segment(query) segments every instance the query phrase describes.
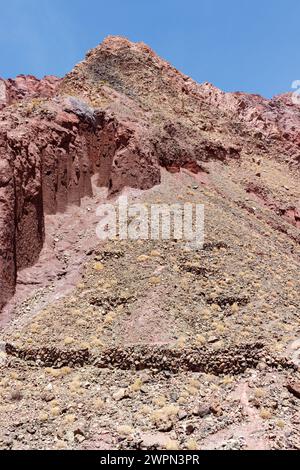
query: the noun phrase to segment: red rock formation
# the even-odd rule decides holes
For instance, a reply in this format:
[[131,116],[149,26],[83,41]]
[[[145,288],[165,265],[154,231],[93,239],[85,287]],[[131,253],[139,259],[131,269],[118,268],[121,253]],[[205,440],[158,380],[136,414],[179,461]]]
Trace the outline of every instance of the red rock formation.
[[98,185],[108,187],[112,193],[126,186],[148,189],[160,181],[160,170],[147,145],[143,146],[143,133],[137,126],[120,122],[114,117],[100,111],[96,112],[78,100],[66,99],[57,99],[56,101],[43,103],[42,108],[35,111],[28,120],[24,118],[31,101],[13,109],[6,108],[5,118],[0,124],[0,251],[1,258],[0,269],[1,288],[0,295],[0,309],[14,292],[17,271],[34,263],[38,257],[44,241],[44,214],[53,214],[64,211],[68,204],[80,204],[81,198],[92,194],[91,175],[98,174]]
[[[43,245],[44,233],[44,215],[64,211],[68,204],[80,204],[81,198],[92,194],[91,175],[98,174],[98,185],[108,187],[112,194],[127,186],[146,190],[159,183],[161,165],[175,172],[184,167],[195,173],[206,171],[203,165],[211,161],[229,162],[242,160],[244,154],[265,157],[287,162],[295,168],[299,166],[300,152],[300,108],[289,101],[286,95],[269,100],[256,96],[237,93],[224,93],[208,84],[199,85],[156,56],[152,50],[143,44],[134,44],[122,38],[108,38],[103,44],[87,54],[87,58],[62,80],[49,76],[40,81],[31,76],[20,76],[13,80],[0,80],[0,185],[0,309],[14,293],[17,271],[35,262]],[[299,212],[285,214],[298,226]]]
[[25,98],[50,98],[54,95],[60,81],[57,77],[51,76],[46,76],[40,80],[33,76],[29,75],[20,75],[13,79],[4,80],[0,78],[0,110],[6,106],[22,100]]

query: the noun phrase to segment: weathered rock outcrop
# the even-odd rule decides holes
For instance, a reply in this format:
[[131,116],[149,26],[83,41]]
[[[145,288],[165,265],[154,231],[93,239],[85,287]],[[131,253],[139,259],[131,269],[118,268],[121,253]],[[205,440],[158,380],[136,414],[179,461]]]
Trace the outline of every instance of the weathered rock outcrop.
[[[107,187],[112,195],[126,186],[143,189],[149,189],[160,182],[160,166],[175,172],[185,168],[195,173],[205,170],[206,162],[217,161],[225,164],[242,160],[245,155],[286,162],[298,172],[300,157],[300,109],[286,95],[269,100],[256,96],[237,93],[224,93],[208,84],[199,85],[179,72],[157,56],[145,44],[134,44],[122,38],[108,38],[99,47],[88,53],[86,59],[62,80],[51,77],[38,80],[31,76],[20,76],[13,80],[0,80],[0,176],[0,310],[14,293],[17,271],[34,263],[38,257],[44,241],[44,215],[64,211],[68,204],[79,204],[83,196],[92,195],[91,175],[98,175],[98,185]],[[284,214],[299,228],[299,211],[295,205]]]
[[33,76],[29,75],[20,75],[13,79],[4,80],[0,78],[0,110],[9,105],[27,98],[37,99],[46,98],[50,98],[54,95],[60,81],[57,77],[51,76],[46,76],[40,80]]
[[1,154],[0,163],[0,205],[1,223],[0,252],[1,256],[0,273],[1,284],[0,309],[13,294],[17,271],[33,264],[37,259],[43,245],[44,235],[44,215],[63,212],[70,203],[79,205],[82,197],[92,195],[91,176],[97,173],[99,186],[108,187],[111,193],[121,190],[125,186],[147,189],[160,182],[160,171],[156,160],[150,150],[150,144],[144,139],[143,130],[132,124],[119,121],[116,117],[100,110],[94,110],[78,99],[62,98],[52,102],[43,102],[30,112],[30,119],[24,118],[27,114],[27,106],[31,106],[32,102],[25,102],[17,108],[6,108],[4,115],[5,119],[0,123]]

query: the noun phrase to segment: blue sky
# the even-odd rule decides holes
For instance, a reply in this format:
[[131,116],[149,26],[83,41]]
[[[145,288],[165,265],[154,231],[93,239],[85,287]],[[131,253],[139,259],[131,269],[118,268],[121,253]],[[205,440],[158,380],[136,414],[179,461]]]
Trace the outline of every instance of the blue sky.
[[209,81],[226,91],[244,91],[261,94],[267,97],[290,90],[292,81],[300,78],[300,56],[298,51],[300,40],[300,0],[88,0],[9,0],[1,2],[0,15],[0,76],[7,78],[23,73],[40,77],[46,74],[62,76],[84,57],[86,51],[97,45],[108,35],[123,35],[134,41],[143,41],[178,68],[199,82]]

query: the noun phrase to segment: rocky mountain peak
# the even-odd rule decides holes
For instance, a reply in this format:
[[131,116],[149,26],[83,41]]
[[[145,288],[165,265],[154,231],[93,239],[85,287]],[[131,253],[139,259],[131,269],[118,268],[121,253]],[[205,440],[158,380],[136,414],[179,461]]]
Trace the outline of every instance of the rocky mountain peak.
[[[300,190],[300,108],[288,93],[271,99],[240,92],[226,93],[208,83],[198,84],[174,68],[143,43],[133,43],[124,38],[110,36],[63,78],[22,76],[9,80],[0,80],[0,362],[1,399],[0,448],[61,448],[176,449],[215,448],[242,449],[299,448],[298,411],[300,350],[299,330]],[[173,233],[166,239],[124,239],[117,236],[102,242],[96,236],[100,208],[107,203],[116,208],[121,193],[132,204],[141,203],[146,213],[156,206],[203,205],[205,212],[205,242],[203,247],[192,245]]]

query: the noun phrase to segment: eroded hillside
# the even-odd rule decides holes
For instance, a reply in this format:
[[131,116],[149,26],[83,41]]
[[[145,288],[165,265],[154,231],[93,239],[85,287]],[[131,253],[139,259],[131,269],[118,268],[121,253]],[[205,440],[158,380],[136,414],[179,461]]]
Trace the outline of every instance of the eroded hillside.
[[[208,84],[199,85],[173,68],[143,44],[134,44],[122,38],[111,37],[87,54],[86,59],[61,81],[49,77],[40,82],[32,77],[1,82],[0,143],[0,305],[2,309],[1,397],[0,445],[4,448],[295,448],[299,448],[299,379],[300,330],[299,323],[300,293],[299,286],[300,196],[299,181],[300,109],[287,94],[270,100],[240,93],[224,93]],[[150,241],[98,240],[95,233],[97,206],[108,200],[117,203],[117,195],[126,194],[130,201],[151,204],[188,202],[205,204],[205,243],[202,250],[192,250],[181,240]]]

